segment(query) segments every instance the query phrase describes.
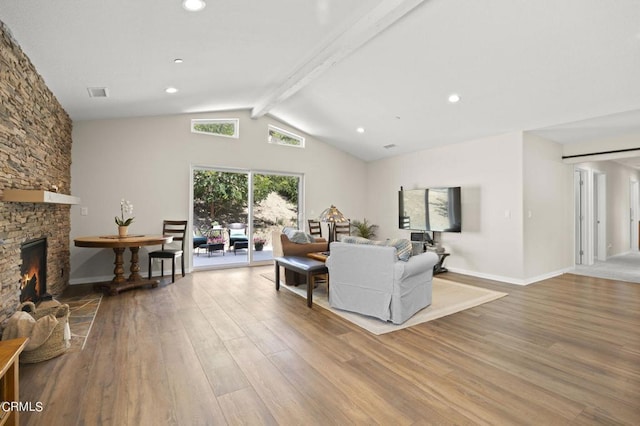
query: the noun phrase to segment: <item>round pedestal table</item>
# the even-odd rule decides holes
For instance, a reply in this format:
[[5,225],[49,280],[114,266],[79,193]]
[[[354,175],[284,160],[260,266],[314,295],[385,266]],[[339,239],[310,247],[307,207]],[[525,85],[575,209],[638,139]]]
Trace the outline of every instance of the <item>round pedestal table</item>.
[[[114,277],[111,281],[102,283],[95,284],[94,288],[101,290],[106,291],[111,295],[116,295],[121,291],[146,285],[157,287],[159,280],[149,280],[144,278],[140,275],[139,258],[139,251],[140,247],[145,246],[160,245],[169,243],[173,240],[173,236],[151,235],[134,235],[122,237],[115,235],[108,235],[104,236],[95,236],[79,237],[74,239],[74,244],[78,247],[101,248],[112,248],[115,254],[115,260]],[[131,252],[131,259],[130,274],[128,278],[125,277],[124,264],[124,253],[127,247]]]

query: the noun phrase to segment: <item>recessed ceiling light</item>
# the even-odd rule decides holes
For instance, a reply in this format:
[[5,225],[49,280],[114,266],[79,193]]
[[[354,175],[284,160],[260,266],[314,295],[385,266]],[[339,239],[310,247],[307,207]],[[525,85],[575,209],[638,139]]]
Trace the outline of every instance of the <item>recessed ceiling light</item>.
[[448,101],[451,103],[456,103],[460,101],[461,99],[460,95],[454,93],[450,95],[449,94]]
[[184,62],[183,59],[177,58],[175,60],[174,58],[174,63],[179,64]]
[[182,3],[183,8],[188,11],[194,11],[192,12],[200,11],[205,8],[206,4],[203,0],[184,0]]
[[178,89],[174,87],[169,87],[165,89],[165,91],[166,93],[173,94],[178,92]]
[[362,127],[359,127],[355,130],[359,133],[364,133],[365,131],[366,130]]

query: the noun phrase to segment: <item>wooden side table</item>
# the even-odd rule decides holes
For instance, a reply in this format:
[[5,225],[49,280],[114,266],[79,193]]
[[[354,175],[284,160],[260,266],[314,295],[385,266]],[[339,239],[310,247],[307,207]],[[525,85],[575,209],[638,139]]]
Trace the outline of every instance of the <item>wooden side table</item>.
[[[18,338],[0,342],[0,401],[5,403],[19,402],[19,357],[29,339],[27,338]],[[19,425],[19,413],[18,409],[9,406],[10,410],[6,411],[0,409],[0,425]]]

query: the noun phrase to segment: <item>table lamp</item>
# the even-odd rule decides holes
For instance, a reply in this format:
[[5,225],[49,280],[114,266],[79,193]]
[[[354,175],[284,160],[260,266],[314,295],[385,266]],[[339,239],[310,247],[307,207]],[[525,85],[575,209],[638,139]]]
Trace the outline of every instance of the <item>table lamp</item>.
[[348,222],[348,219],[333,205],[323,211],[320,215],[319,219],[320,221],[328,223],[329,233],[329,243],[335,240],[335,223],[341,223]]

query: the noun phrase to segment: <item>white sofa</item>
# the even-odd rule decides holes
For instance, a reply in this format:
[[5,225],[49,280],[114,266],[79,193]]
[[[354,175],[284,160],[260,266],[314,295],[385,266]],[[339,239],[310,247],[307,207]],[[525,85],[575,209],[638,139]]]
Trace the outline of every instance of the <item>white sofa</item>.
[[395,247],[389,246],[333,242],[330,246],[330,255],[326,262],[329,270],[330,287],[329,302],[332,307],[374,317],[400,325],[420,310],[430,305],[432,298],[432,282],[433,268],[439,259],[436,254],[428,252],[412,256],[406,261],[398,260]]

